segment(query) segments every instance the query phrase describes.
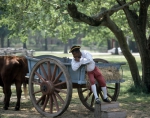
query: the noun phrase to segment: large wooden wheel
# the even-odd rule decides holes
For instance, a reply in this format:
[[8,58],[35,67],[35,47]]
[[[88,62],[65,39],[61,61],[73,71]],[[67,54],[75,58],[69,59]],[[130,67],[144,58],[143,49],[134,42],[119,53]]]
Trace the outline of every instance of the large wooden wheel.
[[59,115],[63,113],[68,107],[70,103],[72,96],[72,83],[68,72],[65,66],[58,60],[51,58],[44,58],[46,59],[42,59],[35,64],[31,71],[29,79],[29,90],[31,101],[37,111],[43,115],[49,117],[54,117]]
[[[93,92],[92,93],[91,89],[85,88],[84,89],[82,85],[79,85],[78,89],[77,87],[79,97],[82,103],[85,107],[91,111],[94,111],[95,100]],[[112,101],[116,101],[119,95],[120,89],[120,83],[110,83],[108,84],[107,82],[107,90],[108,94],[107,94],[110,100]],[[97,92],[99,96],[101,96],[102,101],[103,99],[103,95],[101,89],[102,88],[98,86],[100,85],[96,85],[97,87]],[[102,59],[97,58],[93,60],[97,63],[109,63],[109,62],[103,59]]]

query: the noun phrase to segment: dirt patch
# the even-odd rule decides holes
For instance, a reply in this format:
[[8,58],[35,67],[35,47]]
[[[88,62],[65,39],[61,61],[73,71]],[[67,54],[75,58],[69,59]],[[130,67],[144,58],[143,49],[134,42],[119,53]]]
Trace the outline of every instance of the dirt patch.
[[[3,110],[3,97],[0,97],[0,118],[47,118],[43,116],[38,112],[36,110],[33,106],[30,100],[31,99],[24,99],[22,96],[21,103],[21,110],[19,111],[14,111],[15,101],[16,101],[16,97],[13,97],[12,96],[10,105],[9,110]],[[122,111],[123,110],[127,112],[127,118],[150,118],[150,109],[149,104],[145,104],[137,103],[139,104],[129,103],[120,103],[120,107]],[[71,102],[68,108],[62,115],[57,117],[58,118],[94,118],[94,112],[92,112],[87,109],[79,102],[80,103],[75,103],[71,101]]]

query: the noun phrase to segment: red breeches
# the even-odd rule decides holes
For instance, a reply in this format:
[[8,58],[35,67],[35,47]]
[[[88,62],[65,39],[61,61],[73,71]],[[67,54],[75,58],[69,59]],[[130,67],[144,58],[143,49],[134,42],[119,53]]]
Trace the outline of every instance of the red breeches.
[[95,84],[95,79],[96,79],[98,83],[101,87],[105,87],[106,85],[106,84],[105,80],[100,71],[98,67],[94,67],[96,68],[92,71],[88,72],[87,71],[88,75],[91,85]]

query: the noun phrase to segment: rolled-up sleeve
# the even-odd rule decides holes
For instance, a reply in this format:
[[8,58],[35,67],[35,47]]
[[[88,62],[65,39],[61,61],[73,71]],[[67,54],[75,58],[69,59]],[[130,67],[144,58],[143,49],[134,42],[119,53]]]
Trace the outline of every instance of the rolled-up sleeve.
[[76,61],[73,59],[72,58],[71,66],[73,71],[76,71],[81,65],[81,63]]
[[81,58],[79,62],[78,62],[73,59],[72,58],[71,67],[72,65],[72,70],[75,71],[83,64],[87,64],[91,61],[90,60],[85,58]]
[[81,64],[85,64],[90,63],[90,59],[86,58],[81,58],[80,61]]

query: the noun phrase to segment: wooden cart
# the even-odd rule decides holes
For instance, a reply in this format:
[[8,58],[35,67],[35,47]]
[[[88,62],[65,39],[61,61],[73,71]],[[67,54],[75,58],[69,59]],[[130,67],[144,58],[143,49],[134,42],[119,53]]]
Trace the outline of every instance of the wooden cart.
[[[28,61],[28,65],[29,71],[28,75],[29,77],[29,93],[31,100],[32,103],[37,111],[41,114],[48,117],[54,117],[60,115],[65,111],[66,111],[70,103],[72,96],[72,92],[73,88],[77,88],[79,98],[84,106],[88,109],[92,111],[94,111],[94,96],[91,90],[86,87],[85,73],[86,71],[86,65],[81,65],[81,66],[77,71],[73,71],[71,67],[71,59],[65,57],[61,58],[49,55],[44,55],[42,56],[38,56],[34,58],[32,57],[26,57]],[[118,80],[107,81],[106,80],[107,84],[108,95],[111,100],[112,101],[116,101],[118,97],[120,89],[120,83],[125,81],[122,78]],[[121,65],[124,65],[126,63],[110,63],[107,61],[103,59],[94,59],[94,62],[95,60],[97,66],[101,67],[105,67],[112,66],[118,69],[118,71],[121,71]],[[103,95],[99,86],[97,84],[97,88],[98,94],[103,100]]]

